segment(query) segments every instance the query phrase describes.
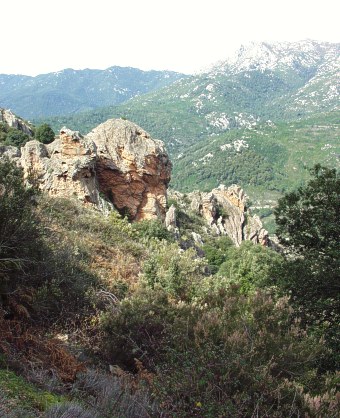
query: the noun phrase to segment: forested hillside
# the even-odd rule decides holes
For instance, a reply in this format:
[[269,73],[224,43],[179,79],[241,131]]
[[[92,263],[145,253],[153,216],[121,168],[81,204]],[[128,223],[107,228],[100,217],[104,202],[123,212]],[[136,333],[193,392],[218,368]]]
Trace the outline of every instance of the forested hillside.
[[186,75],[168,71],[143,71],[135,68],[115,66],[102,70],[87,69],[83,70],[64,69],[58,72],[43,74],[34,77],[30,76],[7,74],[0,74],[0,103],[2,107],[9,108],[17,114],[30,120],[42,117],[77,113],[86,110],[92,110],[103,106],[116,105],[126,101],[132,97],[144,94],[155,89],[159,89]]

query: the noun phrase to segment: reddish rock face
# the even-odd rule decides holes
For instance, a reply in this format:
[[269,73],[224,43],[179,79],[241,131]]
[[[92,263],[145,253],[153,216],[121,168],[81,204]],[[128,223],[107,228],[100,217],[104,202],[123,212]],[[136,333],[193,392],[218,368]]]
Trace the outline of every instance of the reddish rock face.
[[130,219],[135,220],[158,218],[164,219],[166,211],[166,191],[170,178],[172,165],[161,141],[154,140],[143,130],[129,121],[119,120],[110,120],[100,125],[87,135],[86,139],[90,139],[96,144],[97,150],[96,175],[100,189],[119,211],[128,215]]
[[[104,194],[109,201],[122,213],[126,215],[132,220],[151,219],[155,218],[164,219],[166,211],[166,194],[172,166],[162,142],[151,138],[146,132],[136,125],[128,121],[111,119],[100,125],[85,137],[66,128],[61,129],[59,137],[52,144],[44,145],[37,141],[29,141],[19,152],[15,153],[15,159],[23,167],[27,177],[33,173],[35,182],[41,190],[48,192],[51,196],[70,197],[75,196],[84,202],[100,206],[100,193]],[[0,154],[13,153],[12,147],[6,147]]]

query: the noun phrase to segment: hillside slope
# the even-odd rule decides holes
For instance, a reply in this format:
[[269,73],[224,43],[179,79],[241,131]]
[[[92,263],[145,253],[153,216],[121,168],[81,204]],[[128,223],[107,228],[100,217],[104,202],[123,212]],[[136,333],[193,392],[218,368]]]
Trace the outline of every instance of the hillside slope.
[[58,72],[43,74],[33,77],[21,75],[10,75],[0,74],[0,103],[2,107],[10,108],[16,113],[31,119],[44,116],[66,114],[95,109],[99,107],[119,104],[135,96],[163,87],[184,76],[183,74],[167,71],[143,71],[135,68],[114,66],[104,70],[87,69],[83,70],[66,69]]
[[66,118],[61,117],[50,121],[54,125],[66,123],[74,129],[87,130],[110,117],[125,117],[144,127],[153,135],[163,139],[167,144],[170,152],[180,151],[182,147],[205,140],[209,136],[228,131],[235,128],[253,127],[270,119],[274,121],[299,119],[317,114],[339,110],[338,78],[340,73],[339,44],[310,41],[303,41],[294,43],[252,43],[242,47],[230,58],[197,75],[181,79],[159,90],[135,98],[119,106],[100,109]]

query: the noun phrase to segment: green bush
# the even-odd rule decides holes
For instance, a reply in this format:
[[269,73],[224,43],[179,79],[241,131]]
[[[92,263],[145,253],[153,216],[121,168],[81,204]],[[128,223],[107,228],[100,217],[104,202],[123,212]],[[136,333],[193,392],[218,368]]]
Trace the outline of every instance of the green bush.
[[186,251],[179,249],[177,242],[169,244],[165,242],[157,242],[150,245],[150,255],[144,263],[142,271],[145,283],[152,289],[164,289],[170,296],[183,300],[191,300],[194,295],[194,291],[196,287],[195,283],[200,283],[205,273],[205,264],[204,260],[198,258],[194,249],[190,248]]
[[55,137],[55,134],[49,124],[44,123],[36,128],[35,133],[35,139],[45,144],[48,144],[54,141]]
[[216,237],[213,239],[207,240],[204,244],[202,249],[203,249],[206,260],[207,259],[210,269],[211,273],[216,273],[223,262],[226,260],[228,252],[233,245],[232,240],[226,236],[221,237]]
[[144,220],[133,224],[133,230],[136,231],[139,237],[148,239],[155,238],[162,240],[173,241],[173,236],[166,228],[160,220]]
[[[145,288],[138,291],[131,297],[122,301],[114,313],[107,314],[101,322],[105,333],[105,351],[111,364],[120,364],[133,370],[135,357],[143,362],[144,366],[156,373],[152,391],[169,416],[242,417],[255,415],[281,417],[309,414],[313,416],[314,399],[322,399],[325,393],[325,378],[317,375],[315,369],[318,357],[324,349],[321,343],[309,336],[300,327],[298,321],[292,322],[293,312],[285,298],[276,302],[271,296],[259,292],[249,297],[242,296],[237,289],[232,288],[223,292],[208,291],[200,303],[194,301],[190,303],[172,299],[164,290],[153,290]],[[318,413],[328,411],[330,416],[335,418],[337,405],[333,385],[318,406]],[[303,387],[308,387],[305,393]]]
[[22,170],[5,158],[0,164],[0,293],[5,293],[13,290],[18,283],[23,281],[28,273],[28,268],[37,261],[40,253],[40,245],[39,230],[33,210],[35,190],[31,189],[26,189],[23,180],[23,175]]
[[[6,135],[2,135],[4,140],[5,145],[10,145],[18,147],[24,146],[26,142],[27,142],[31,139],[28,135],[21,131],[17,129],[13,128],[8,128]],[[2,134],[4,134],[4,131],[2,131]]]
[[218,275],[226,277],[231,283],[239,284],[241,293],[247,293],[252,290],[274,284],[274,279],[279,274],[278,272],[283,262],[282,256],[271,249],[258,244],[256,245],[249,241],[243,241],[240,247],[233,246],[229,248],[225,257],[227,259],[219,266]]

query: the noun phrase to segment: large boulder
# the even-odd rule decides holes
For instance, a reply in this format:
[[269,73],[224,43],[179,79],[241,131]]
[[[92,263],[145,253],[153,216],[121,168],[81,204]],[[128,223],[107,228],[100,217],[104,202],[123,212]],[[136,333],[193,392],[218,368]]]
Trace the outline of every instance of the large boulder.
[[100,190],[114,205],[120,211],[127,214],[133,220],[151,219],[156,217],[164,219],[166,211],[166,191],[170,178],[172,166],[162,141],[152,139],[148,133],[133,123],[120,119],[111,119],[100,125],[85,137],[94,142],[97,148],[96,174]]
[[21,149],[21,165],[24,170],[25,176],[29,181],[33,182],[42,190],[48,192],[51,196],[66,197],[70,197],[75,196],[82,201],[91,203],[98,204],[98,193],[95,173],[96,151],[95,144],[81,136],[78,132],[74,132],[64,127],[60,132],[60,137],[50,144],[45,145],[35,140],[27,142]]

